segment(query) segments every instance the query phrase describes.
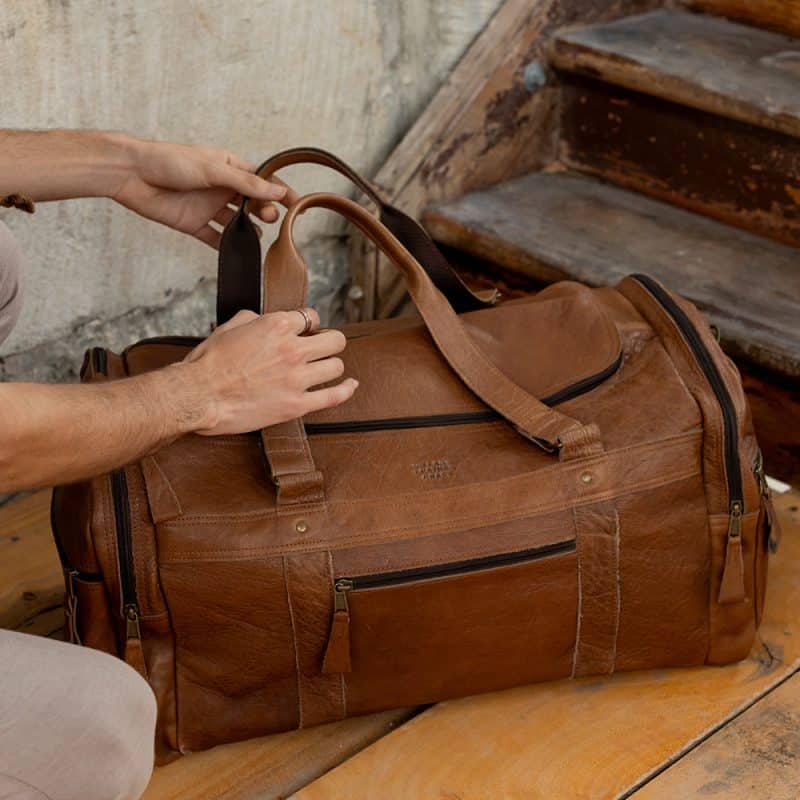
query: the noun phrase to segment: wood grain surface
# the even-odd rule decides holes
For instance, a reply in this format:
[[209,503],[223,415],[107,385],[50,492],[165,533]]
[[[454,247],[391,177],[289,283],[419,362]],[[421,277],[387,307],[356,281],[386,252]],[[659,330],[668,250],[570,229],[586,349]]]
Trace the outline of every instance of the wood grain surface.
[[722,18],[664,9],[602,25],[585,26],[563,31],[554,39],[550,60],[559,68],[583,73],[638,91],[791,135],[800,136],[800,92],[797,79],[800,69],[800,42],[787,36],[732,22]]
[[686,0],[686,5],[700,11],[705,11],[788,33],[800,37],[800,0]]
[[[664,781],[670,777],[667,768],[685,757],[702,757],[697,747],[743,710],[750,707],[800,668],[800,530],[799,493],[790,493],[777,500],[785,527],[781,550],[772,562],[766,616],[759,641],[748,660],[726,667],[642,672],[536,686],[438,704],[294,795],[294,800],[374,800],[540,800],[567,799],[608,800],[633,796],[657,774]],[[693,795],[676,790],[679,782],[664,797],[687,798]]]
[[10,502],[0,508],[0,628],[49,636],[58,633],[63,626],[63,596],[64,588],[62,572],[50,530],[50,491],[44,491]]
[[797,210],[800,199],[800,139],[605,83],[564,73],[559,160],[567,166],[761,235],[796,246],[800,245],[800,221]]

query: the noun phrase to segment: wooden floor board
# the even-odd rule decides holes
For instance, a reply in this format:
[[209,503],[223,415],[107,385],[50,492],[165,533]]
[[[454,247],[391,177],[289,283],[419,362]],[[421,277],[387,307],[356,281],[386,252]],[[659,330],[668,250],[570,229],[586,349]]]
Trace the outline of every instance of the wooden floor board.
[[800,674],[795,674],[713,736],[705,740],[691,753],[633,794],[633,800],[673,800],[677,798],[723,798],[727,800],[751,800],[756,797],[771,800],[796,800],[800,795]]
[[[696,744],[715,734],[728,721],[766,695],[800,667],[800,494],[790,493],[777,500],[785,526],[781,550],[772,563],[766,617],[760,633],[766,646],[757,646],[748,660],[728,667],[643,672],[535,686],[438,704],[294,795],[294,800],[369,799],[376,797],[374,787],[380,786],[380,800],[424,800],[547,799],[609,800],[627,795],[660,771],[659,782],[682,777],[664,767],[700,754]],[[694,795],[674,790],[663,797],[688,798]]]

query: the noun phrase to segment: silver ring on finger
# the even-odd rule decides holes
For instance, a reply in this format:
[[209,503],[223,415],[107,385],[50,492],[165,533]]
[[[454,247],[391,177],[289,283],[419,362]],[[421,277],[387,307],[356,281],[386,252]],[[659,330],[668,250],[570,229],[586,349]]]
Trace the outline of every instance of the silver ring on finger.
[[311,329],[313,325],[313,321],[309,314],[303,308],[297,307],[299,308],[294,309],[301,314],[304,320],[304,327],[300,334],[301,336],[307,334]]

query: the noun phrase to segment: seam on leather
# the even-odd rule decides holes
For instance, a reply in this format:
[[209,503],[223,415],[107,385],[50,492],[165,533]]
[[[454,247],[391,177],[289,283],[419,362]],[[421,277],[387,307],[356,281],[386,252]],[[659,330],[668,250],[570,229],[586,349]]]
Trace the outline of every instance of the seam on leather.
[[[180,514],[183,514],[182,506],[172,484],[166,475],[155,455],[151,456],[151,460],[165,484]],[[144,482],[146,491],[146,481],[144,477],[144,473],[142,473],[143,482]]]
[[[525,473],[501,479],[470,483],[468,486],[452,486],[437,491],[459,494],[467,488],[474,489],[482,486],[495,488],[514,483],[549,470],[562,470],[566,472],[580,468],[585,469],[618,455],[633,452],[640,457],[654,450],[662,451],[665,445],[702,438],[703,428],[698,428],[641,445],[634,445],[565,463],[555,463],[534,473]],[[206,522],[225,522],[232,523],[274,518],[274,510],[251,512],[235,512],[228,514],[188,514],[179,519],[171,520],[169,524],[177,526],[196,524]],[[383,506],[388,508],[407,508],[410,501],[419,501],[419,493],[411,492],[394,496],[394,502]],[[365,497],[353,500],[330,500],[326,502],[329,507],[359,506],[365,502]],[[553,510],[567,509],[572,505],[571,501]],[[590,496],[597,499],[598,494]],[[668,478],[665,483],[672,481]]]
[[621,585],[620,550],[620,521],[619,512],[615,503],[614,512],[615,523],[614,538],[614,554],[616,565],[614,586],[616,594],[616,610],[614,630],[613,647],[611,655],[611,673],[615,672],[617,653],[619,628],[621,616],[621,602],[622,598]]
[[[225,561],[245,560],[273,555],[279,556],[287,553],[312,551],[323,548],[342,547],[369,539],[371,544],[385,544],[400,538],[409,531],[419,531],[419,526],[414,525],[384,530],[385,538],[376,540],[374,531],[369,531],[363,534],[335,540],[335,541],[315,539],[298,544],[286,543],[273,549],[265,548],[245,548],[235,551],[226,548],[212,549],[200,551],[184,551],[175,553],[175,557],[162,558],[160,563],[165,564],[180,563],[187,560],[219,560],[216,556],[224,556]],[[677,474],[666,479],[661,478],[639,483],[628,492],[615,493],[611,491],[597,496],[587,496],[578,504],[573,499],[561,505],[518,509],[518,513],[510,517],[492,515],[479,518],[472,517],[452,518],[445,523],[448,527],[442,529],[443,525],[433,525],[419,536],[453,533],[451,523],[466,523],[472,528],[490,524],[494,522],[512,521],[538,515],[567,510],[574,504],[581,507],[657,488],[694,477],[700,474],[697,469],[690,472]]]
[[[347,716],[347,694],[345,677],[344,673],[340,673],[340,718],[344,720]],[[329,576],[332,584],[335,573],[331,549],[327,551],[328,560]]]
[[577,616],[575,642],[573,653],[572,669],[570,677],[575,678],[577,668],[578,656],[582,632],[582,558],[580,540],[578,536],[578,525],[576,515],[576,508],[573,506],[571,510],[577,545]]
[[291,627],[292,629],[292,640],[295,659],[298,706],[298,727],[303,729],[304,725],[303,693],[301,687],[301,672],[299,654],[297,642],[297,632],[290,588],[289,570],[287,567],[287,558],[285,555],[281,560],[284,580],[284,584]]

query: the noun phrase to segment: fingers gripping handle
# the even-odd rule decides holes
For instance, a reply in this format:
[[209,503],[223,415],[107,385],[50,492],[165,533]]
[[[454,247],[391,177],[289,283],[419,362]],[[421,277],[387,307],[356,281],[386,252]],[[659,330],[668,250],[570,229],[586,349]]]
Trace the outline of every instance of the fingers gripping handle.
[[[293,241],[292,230],[296,218],[309,208],[318,207],[336,211],[358,226],[403,273],[409,293],[439,351],[463,382],[490,407],[512,424],[521,434],[547,451],[559,453],[562,460],[602,451],[602,447],[597,426],[587,426],[546,406],[499,370],[476,344],[453,309],[419,264],[402,244],[375,218],[355,202],[333,194],[318,193],[304,196],[287,212],[278,237],[267,255],[268,273],[281,274],[286,283],[281,289],[286,302],[285,309],[304,305],[307,283],[306,266]],[[299,435],[306,437],[302,426],[295,428]],[[270,460],[269,448],[265,443],[265,453]],[[275,477],[274,465],[269,460]]]

